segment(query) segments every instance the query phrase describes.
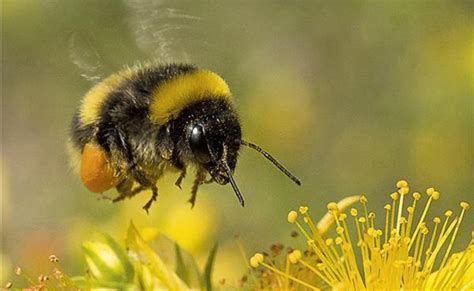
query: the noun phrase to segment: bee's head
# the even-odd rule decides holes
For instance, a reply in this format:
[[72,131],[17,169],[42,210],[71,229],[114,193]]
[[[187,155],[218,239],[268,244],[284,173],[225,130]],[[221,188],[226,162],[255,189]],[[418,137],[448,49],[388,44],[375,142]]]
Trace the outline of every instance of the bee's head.
[[230,178],[227,169],[228,168],[233,172],[236,166],[238,151],[240,147],[240,128],[238,124],[227,119],[227,122],[220,120],[210,120],[206,123],[199,122],[189,125],[188,129],[188,143],[194,158],[194,163],[203,168],[209,173],[216,182],[222,185],[227,184]]
[[241,133],[240,126],[237,116],[231,107],[226,102],[218,101],[211,102],[203,102],[206,108],[206,112],[200,112],[203,114],[195,114],[189,120],[185,130],[186,134],[187,144],[192,154],[192,159],[193,163],[206,170],[216,182],[222,185],[229,183],[231,174],[233,173],[237,162],[238,152],[240,148]]
[[237,115],[232,107],[225,99],[215,99],[203,101],[193,104],[184,109],[177,121],[177,123],[184,134],[181,134],[177,142],[180,160],[185,164],[191,163],[208,172],[214,181],[222,185],[230,183],[242,206],[244,205],[244,201],[239,189],[233,177],[233,173],[236,166],[240,146],[243,145],[255,149],[268,159],[292,180],[299,185],[300,181],[290,173],[270,155],[258,146],[254,144],[242,140],[240,124]]
[[192,105],[189,109],[188,116],[184,130],[184,140],[186,151],[186,160],[190,162],[209,173],[213,180],[219,184],[223,185],[231,183],[238,197],[241,204],[243,205],[243,199],[233,179],[232,175],[236,166],[239,151],[241,143],[241,128],[236,113],[228,102],[224,100],[219,99],[215,100],[203,101]]

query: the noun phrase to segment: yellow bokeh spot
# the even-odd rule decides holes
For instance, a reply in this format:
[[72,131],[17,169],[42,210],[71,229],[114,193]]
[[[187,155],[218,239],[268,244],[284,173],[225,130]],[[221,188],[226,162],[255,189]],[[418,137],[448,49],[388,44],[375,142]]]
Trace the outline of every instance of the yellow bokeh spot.
[[199,206],[190,211],[188,203],[178,203],[169,207],[171,207],[170,212],[174,215],[167,216],[165,221],[161,224],[160,230],[169,237],[174,240],[182,247],[191,253],[196,253],[202,250],[207,246],[207,242],[213,237],[216,229],[216,215],[215,211],[207,201],[202,198],[199,202]]

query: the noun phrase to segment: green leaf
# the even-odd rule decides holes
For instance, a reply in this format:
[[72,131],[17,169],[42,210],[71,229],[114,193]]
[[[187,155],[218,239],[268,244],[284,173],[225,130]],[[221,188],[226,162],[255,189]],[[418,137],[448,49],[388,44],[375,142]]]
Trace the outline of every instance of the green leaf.
[[175,247],[176,267],[176,273],[186,284],[190,285],[189,282],[189,274],[186,266],[184,262],[182,254],[181,249],[177,243],[175,243]]
[[217,250],[218,246],[216,243],[212,249],[208,257],[203,275],[204,279],[205,287],[204,285],[205,290],[210,291],[212,290],[212,280],[211,280],[213,265],[214,265],[215,257]]
[[128,231],[126,242],[127,247],[129,251],[129,257],[135,262],[135,266],[140,265],[144,265],[140,272],[138,280],[141,281],[141,284],[146,286],[155,285],[150,281],[157,279],[160,284],[165,288],[173,290],[178,290],[189,289],[185,282],[182,281],[174,271],[167,267],[163,261],[143,239],[131,221]]

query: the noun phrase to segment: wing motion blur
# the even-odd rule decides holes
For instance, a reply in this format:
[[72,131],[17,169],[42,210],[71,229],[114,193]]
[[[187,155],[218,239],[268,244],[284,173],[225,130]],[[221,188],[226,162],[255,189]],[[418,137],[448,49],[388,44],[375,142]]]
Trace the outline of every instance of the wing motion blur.
[[77,32],[73,32],[69,38],[69,56],[72,62],[80,71],[82,77],[89,81],[93,82],[97,82],[101,80],[104,76],[104,68],[103,61],[101,56],[91,43],[90,39],[89,39],[84,35]]
[[[185,63],[193,63],[193,55],[189,52],[195,52],[197,48],[202,48],[207,52],[210,45],[204,40],[205,30],[202,24],[201,17],[189,14],[185,9],[190,6],[177,7],[180,3],[169,0],[165,1],[143,0],[123,0],[117,3],[122,5],[124,14],[123,23],[128,30],[121,35],[117,33],[116,39],[101,40],[95,34],[79,29],[71,34],[69,41],[69,54],[71,61],[77,68],[86,80],[96,83],[125,65],[131,65],[143,63],[170,63],[174,62]],[[118,57],[111,57],[109,52],[99,51],[97,44],[106,41],[113,44],[120,44],[117,48],[136,52],[128,60]],[[130,38],[136,43],[130,43]],[[132,37],[125,37],[128,33]]]
[[200,17],[189,14],[179,8],[171,7],[176,2],[170,1],[136,0],[123,0],[126,6],[126,10],[128,15],[127,23],[130,28],[138,47],[149,55],[154,60],[160,62],[192,62],[189,52],[190,44],[196,40],[194,31],[199,27]]

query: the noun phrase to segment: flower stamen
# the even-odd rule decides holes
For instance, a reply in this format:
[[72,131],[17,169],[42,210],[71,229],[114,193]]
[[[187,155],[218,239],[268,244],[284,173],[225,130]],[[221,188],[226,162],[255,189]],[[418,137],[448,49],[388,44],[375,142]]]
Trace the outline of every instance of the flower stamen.
[[[409,186],[405,179],[397,182],[398,190],[390,195],[393,202],[384,206],[385,213],[384,230],[376,228],[376,212],[369,212],[366,196],[357,196],[363,211],[353,208],[349,211],[355,225],[355,232],[352,238],[344,208],[339,207],[340,203],[331,202],[327,206],[328,211],[322,221],[315,225],[306,206],[300,206],[299,212],[291,211],[288,215],[288,222],[295,224],[307,242],[308,250],[303,253],[298,250],[294,250],[278,263],[274,259],[265,262],[262,255],[256,255],[249,260],[253,267],[264,266],[268,275],[270,271],[276,274],[273,284],[273,288],[286,289],[293,289],[292,282],[297,282],[305,287],[317,290],[318,286],[314,282],[320,280],[334,289],[355,290],[447,290],[466,288],[468,270],[474,263],[474,234],[469,246],[463,253],[451,254],[454,243],[469,205],[467,202],[462,202],[459,217],[452,219],[453,212],[449,210],[444,213],[446,217],[442,226],[440,217],[433,218],[434,228],[427,224],[427,215],[433,201],[439,199],[440,195],[433,187],[426,190],[428,198],[423,208],[417,205],[421,197],[420,193],[414,191],[412,201],[408,201]],[[329,226],[335,228],[335,236],[327,238]],[[438,272],[432,272],[437,261],[441,260]],[[297,219],[301,213],[306,226]],[[419,220],[415,220],[417,210],[421,213]],[[402,210],[406,206],[406,213]]]

